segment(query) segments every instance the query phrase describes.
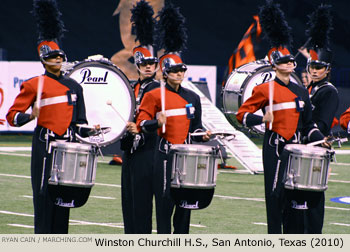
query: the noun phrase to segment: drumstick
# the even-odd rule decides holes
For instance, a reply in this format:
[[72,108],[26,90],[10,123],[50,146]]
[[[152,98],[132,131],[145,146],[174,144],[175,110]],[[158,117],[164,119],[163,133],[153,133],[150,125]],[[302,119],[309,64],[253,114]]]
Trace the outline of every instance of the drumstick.
[[[161,82],[160,88],[161,94],[161,106],[162,112],[165,116],[165,85],[164,87],[165,83]],[[163,124],[162,127],[162,132],[164,135],[165,131],[165,124]]]
[[43,88],[44,76],[42,76],[42,75],[38,77],[38,84],[37,93],[36,102],[36,106],[39,110],[40,106],[41,108],[40,104],[42,93]]
[[[269,84],[269,111],[273,116],[273,107],[272,109],[273,104],[274,88],[274,86],[273,81],[270,81]],[[269,130],[272,130],[272,126],[273,120],[269,123]]]
[[323,140],[321,140],[309,143],[310,144],[305,144],[308,146],[312,146],[324,143],[325,142],[324,138]]
[[126,125],[127,123],[127,122],[116,109],[112,104],[112,101],[111,100],[107,100],[106,104],[110,106],[111,106],[111,107],[117,114],[122,120]]
[[[190,133],[191,136],[203,136],[207,134],[206,132],[197,132],[193,133]],[[214,135],[214,133],[211,134]]]

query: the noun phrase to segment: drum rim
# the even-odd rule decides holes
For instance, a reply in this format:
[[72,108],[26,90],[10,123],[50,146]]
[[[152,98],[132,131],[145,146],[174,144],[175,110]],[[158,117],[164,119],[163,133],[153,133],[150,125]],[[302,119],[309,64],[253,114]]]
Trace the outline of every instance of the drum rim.
[[[72,149],[76,150],[85,151],[90,151],[92,150],[92,146],[89,144],[77,142],[63,142],[51,141],[50,144],[52,148],[61,149],[67,149],[72,150]],[[75,148],[72,146],[78,146],[81,148]],[[83,148],[80,147],[84,146],[83,147]]]
[[[102,60],[97,60],[87,59],[85,60],[80,62],[75,65],[71,68],[66,71],[65,75],[69,77],[70,77],[72,73],[74,70],[78,70],[85,67],[90,66],[92,67],[100,64],[105,68],[112,71],[117,73],[123,80],[131,96],[131,102],[132,112],[129,117],[127,121],[133,121],[135,116],[136,106],[135,95],[133,90],[130,84],[130,81],[126,75],[122,72],[120,68],[111,62],[110,61]],[[119,136],[111,140],[98,143],[94,142],[90,142],[85,139],[77,134],[76,135],[77,139],[82,142],[87,144],[105,147],[114,143],[121,139],[122,137],[127,131],[126,126],[121,133],[120,132]],[[83,87],[82,85],[78,83],[80,85]]]
[[[294,153],[299,155],[301,154],[316,155],[314,154],[321,156],[327,156],[330,154],[335,153],[334,150],[329,150],[329,149],[318,146],[308,146],[305,144],[288,144],[283,148],[290,152],[294,154]],[[297,150],[297,152],[292,152],[292,150]],[[317,153],[317,151],[321,152],[323,153]],[[304,151],[305,150],[304,154],[302,151]],[[296,146],[295,147],[295,148],[292,147]],[[302,146],[304,147],[301,147]],[[297,148],[298,147],[300,148]],[[291,149],[292,148],[294,149]]]
[[[215,153],[215,148],[214,146],[195,144],[174,144],[170,146],[170,150],[171,152],[175,152],[178,151],[178,153],[192,154],[213,154],[214,151]],[[194,149],[197,147],[199,147],[198,149]],[[186,147],[188,146],[189,148]]]

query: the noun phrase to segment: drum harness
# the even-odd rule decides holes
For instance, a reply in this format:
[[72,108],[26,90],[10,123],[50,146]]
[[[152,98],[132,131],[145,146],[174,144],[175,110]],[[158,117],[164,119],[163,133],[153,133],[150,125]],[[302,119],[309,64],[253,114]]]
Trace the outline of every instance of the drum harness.
[[[136,105],[135,112],[138,113],[141,102],[141,99],[143,96],[145,88],[151,83],[151,82],[156,81],[152,78],[140,85],[140,88],[137,96],[135,100],[136,101]],[[134,135],[133,144],[131,149],[130,150],[131,155],[140,145],[142,139],[145,139],[143,133],[139,133]],[[131,85],[132,89],[135,90],[135,87],[138,82],[132,82]]]

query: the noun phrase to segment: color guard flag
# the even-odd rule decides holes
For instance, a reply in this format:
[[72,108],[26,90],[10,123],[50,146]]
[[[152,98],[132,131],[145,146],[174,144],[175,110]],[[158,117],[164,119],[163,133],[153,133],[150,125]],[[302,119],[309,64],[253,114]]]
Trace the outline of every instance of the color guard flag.
[[262,50],[260,45],[261,41],[260,37],[262,32],[259,20],[259,18],[256,14],[253,18],[254,20],[253,22],[245,33],[242,39],[237,47],[234,51],[229,60],[228,64],[228,68],[226,71],[224,80],[222,85],[224,85],[229,74],[236,68],[250,62],[254,61],[258,58],[263,58],[266,54],[266,50]]

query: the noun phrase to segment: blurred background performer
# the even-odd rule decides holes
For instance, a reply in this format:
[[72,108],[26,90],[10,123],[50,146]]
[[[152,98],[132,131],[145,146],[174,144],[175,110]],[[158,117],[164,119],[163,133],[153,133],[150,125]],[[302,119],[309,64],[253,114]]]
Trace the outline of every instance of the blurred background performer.
[[[50,168],[48,150],[50,141],[58,139],[69,141],[75,141],[75,133],[81,134],[87,137],[83,129],[77,128],[75,124],[87,124],[82,87],[72,79],[62,76],[61,67],[64,60],[66,61],[66,54],[58,47],[58,40],[62,37],[64,29],[63,23],[60,19],[61,15],[54,0],[35,0],[33,6],[33,13],[37,23],[39,36],[38,53],[41,61],[46,71],[44,75],[32,78],[22,83],[20,91],[13,104],[10,108],[7,115],[7,120],[11,126],[19,127],[27,123],[37,117],[37,125],[34,131],[32,143],[31,170],[31,178],[33,193],[34,215],[34,221],[35,233],[68,233],[69,207],[61,207],[72,203],[62,199],[58,201],[50,197],[49,190],[48,179],[50,175]],[[84,194],[87,198],[90,192],[90,188],[79,189],[70,187],[65,187],[70,193]],[[32,113],[30,114],[24,113],[31,105]],[[42,85],[42,93],[38,90],[40,81]],[[34,104],[36,98],[40,104]],[[37,95],[42,97],[37,99]]]
[[311,81],[311,79],[306,69],[303,69],[301,72],[301,77],[300,75],[303,84],[306,89],[309,85]]
[[[189,133],[202,129],[201,114],[201,105],[199,96],[193,92],[182,87],[181,84],[187,69],[180,56],[180,52],[184,49],[187,37],[186,30],[184,26],[184,17],[180,14],[179,9],[170,4],[162,9],[159,14],[159,31],[161,47],[165,49],[165,54],[160,57],[160,64],[165,82],[165,114],[161,112],[162,106],[161,87],[146,93],[139,109],[139,113],[137,119],[137,127],[144,132],[150,132],[158,130],[158,139],[155,152],[154,183],[156,202],[157,233],[171,233],[171,218],[174,208],[174,203],[171,197],[170,191],[171,173],[171,164],[167,162],[169,158],[168,153],[171,144],[180,144],[189,143]],[[190,215],[190,210],[176,206],[173,218],[174,233],[189,233]],[[195,141],[205,141],[209,140],[210,132],[203,136],[196,137]],[[162,127],[165,123],[165,130],[163,133]],[[191,108],[186,111],[186,105]]]
[[[266,122],[267,124],[264,137],[263,148],[264,181],[265,189],[265,197],[268,229],[268,233],[281,233],[282,217],[284,202],[284,191],[282,183],[282,179],[284,164],[280,158],[285,145],[291,143],[301,143],[301,136],[307,136],[309,141],[314,141],[323,139],[324,137],[320,131],[316,128],[312,121],[312,109],[307,90],[295,83],[291,82],[290,77],[296,66],[295,59],[288,49],[291,42],[291,29],[285,20],[284,15],[278,4],[274,4],[272,0],[267,0],[265,5],[261,7],[259,15],[263,33],[267,36],[272,48],[268,53],[269,60],[273,68],[276,72],[276,78],[272,83],[274,87],[273,103],[272,114],[269,107],[269,83],[264,83],[255,87],[251,96],[239,109],[236,116],[239,122],[248,127]],[[262,117],[254,114],[259,109],[263,110],[264,116]],[[272,122],[272,130],[269,130],[268,124]],[[284,106],[288,104],[293,106]]]
[[[153,167],[154,149],[156,144],[157,136],[156,132],[146,133],[147,132],[138,133],[135,122],[128,122],[127,127],[128,132],[121,141],[121,147],[124,151],[122,169],[122,204],[124,227],[124,233],[152,233],[153,182]],[[147,1],[141,0],[133,7],[131,20],[136,36],[136,40],[140,41],[140,46],[133,48],[134,62],[139,74],[139,78],[137,82],[131,83],[136,99],[136,109],[138,109],[145,94],[149,91],[160,86],[158,81],[154,80],[158,66],[158,59],[155,54],[153,47],[153,35],[155,26],[153,17],[154,11]]]
[[340,124],[343,129],[349,134],[350,134],[350,106],[340,117]]
[[[311,79],[311,83],[309,84],[308,88],[313,109],[312,114],[312,119],[317,125],[323,135],[328,136],[331,134],[331,128],[334,120],[338,120],[334,117],[338,107],[339,101],[338,92],[335,86],[330,83],[330,73],[331,69],[332,53],[329,47],[329,34],[332,29],[332,18],[330,14],[331,5],[320,5],[309,17],[308,28],[306,32],[307,37],[311,38],[310,42],[311,46],[307,63],[307,71]],[[324,218],[325,194],[324,192],[309,192],[308,209],[305,210],[305,221],[304,225],[305,233],[322,233],[323,222]]]

